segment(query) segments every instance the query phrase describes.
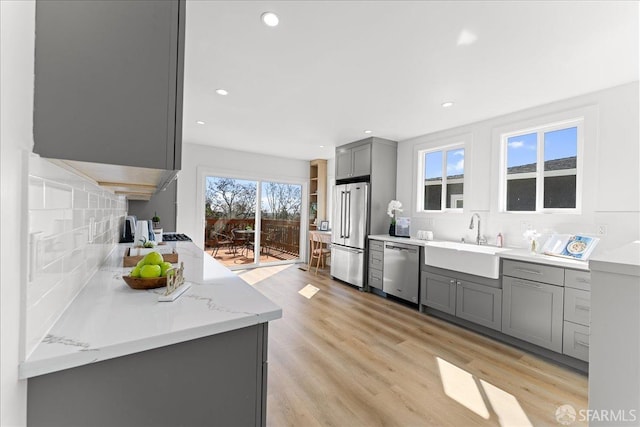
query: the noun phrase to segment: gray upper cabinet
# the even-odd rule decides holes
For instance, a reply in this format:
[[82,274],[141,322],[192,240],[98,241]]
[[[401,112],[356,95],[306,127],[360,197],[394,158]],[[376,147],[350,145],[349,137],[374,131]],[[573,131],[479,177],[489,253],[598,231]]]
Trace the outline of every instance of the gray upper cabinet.
[[371,174],[371,159],[372,146],[370,141],[366,140],[364,142],[360,141],[356,143],[345,146],[336,147],[336,180],[364,177]]
[[49,158],[179,171],[181,162],[181,139],[185,14],[185,2],[176,0],[138,1],[97,1],[37,1],[36,9],[34,120],[34,152]]

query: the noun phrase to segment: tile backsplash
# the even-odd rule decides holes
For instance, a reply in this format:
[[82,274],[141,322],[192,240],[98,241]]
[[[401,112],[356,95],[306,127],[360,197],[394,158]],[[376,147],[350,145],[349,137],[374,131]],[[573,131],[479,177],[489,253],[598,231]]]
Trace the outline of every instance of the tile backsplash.
[[26,323],[25,334],[26,356],[33,350],[68,305],[84,286],[119,241],[127,206],[126,199],[100,188],[92,182],[33,154],[29,160],[28,199],[28,266],[26,298]]

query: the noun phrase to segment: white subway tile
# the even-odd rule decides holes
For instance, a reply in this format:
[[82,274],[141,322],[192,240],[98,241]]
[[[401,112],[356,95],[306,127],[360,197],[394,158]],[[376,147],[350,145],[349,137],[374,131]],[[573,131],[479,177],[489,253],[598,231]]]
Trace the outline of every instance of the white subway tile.
[[45,181],[45,185],[44,189],[45,195],[45,209],[68,209],[72,208],[72,191],[71,187],[51,181]]
[[28,260],[29,270],[26,294],[27,325],[25,339],[27,355],[35,347],[74,297],[84,286],[119,240],[122,230],[127,203],[124,197],[115,195],[98,187],[93,183],[37,156],[31,156],[29,163],[28,211],[30,239],[28,246]]
[[28,193],[28,197],[29,209],[44,209],[44,182],[41,178],[29,176]]
[[95,209],[99,208],[99,198],[98,194],[94,193],[89,193],[89,208],[94,209]]
[[89,205],[89,194],[85,191],[83,189],[75,188],[73,194],[73,209],[87,209]]

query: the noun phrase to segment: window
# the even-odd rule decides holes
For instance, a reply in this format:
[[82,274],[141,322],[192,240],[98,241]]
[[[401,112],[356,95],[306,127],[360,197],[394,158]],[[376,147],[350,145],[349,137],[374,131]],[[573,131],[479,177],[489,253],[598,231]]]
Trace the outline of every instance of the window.
[[464,144],[459,144],[435,150],[421,151],[421,184],[420,188],[421,194],[417,195],[420,202],[418,206],[420,211],[440,211],[458,209],[463,209],[464,182]]
[[553,211],[566,212],[579,210],[581,174],[579,166],[582,143],[582,119],[571,121],[503,135],[502,140],[503,165],[502,170],[502,211],[511,212],[549,212]]

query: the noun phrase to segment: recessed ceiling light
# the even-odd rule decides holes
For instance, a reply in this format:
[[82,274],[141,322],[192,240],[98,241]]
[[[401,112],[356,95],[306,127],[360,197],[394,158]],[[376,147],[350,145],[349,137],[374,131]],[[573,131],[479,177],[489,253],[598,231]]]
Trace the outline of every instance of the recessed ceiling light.
[[270,27],[274,27],[278,25],[279,23],[279,19],[277,15],[275,13],[271,12],[265,12],[261,15],[261,19],[264,24]]
[[449,102],[445,102],[440,105],[444,108],[448,108],[453,106],[454,104],[454,102],[448,101]]
[[195,122],[200,125],[204,125],[205,123],[204,121],[198,120]]
[[228,95],[228,91],[224,89],[217,89],[216,92],[218,94],[224,96]]
[[324,148],[325,146],[324,145],[320,145],[319,148]]
[[364,133],[367,134],[371,134],[372,132],[372,130],[365,130]]
[[466,29],[463,29],[460,33],[458,37],[457,44],[459,46],[470,45],[476,42],[478,37],[477,36],[477,35]]

